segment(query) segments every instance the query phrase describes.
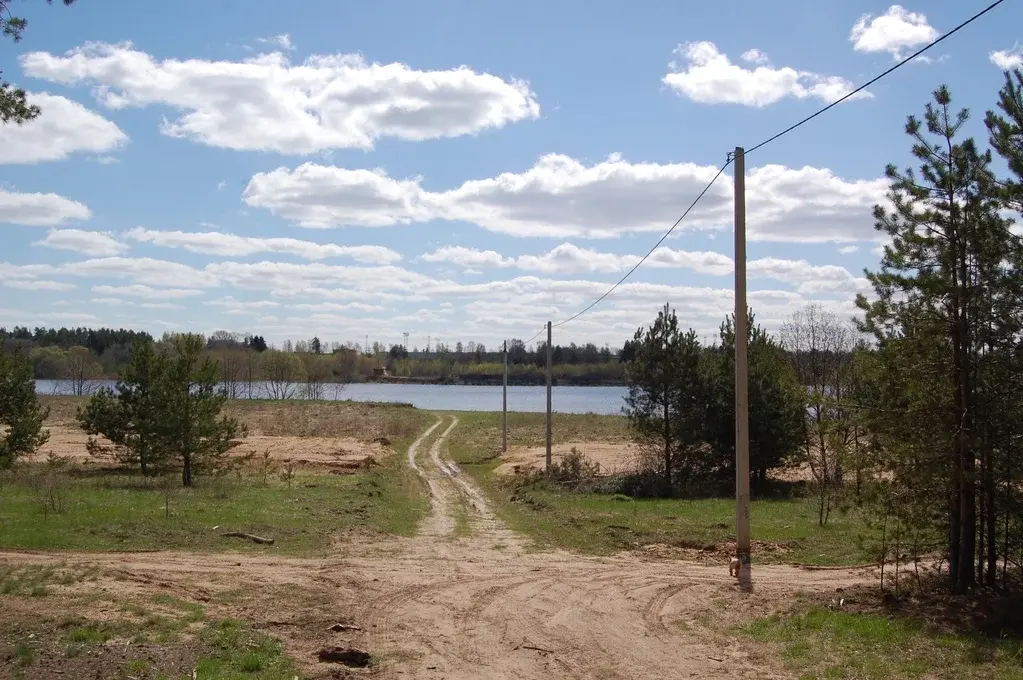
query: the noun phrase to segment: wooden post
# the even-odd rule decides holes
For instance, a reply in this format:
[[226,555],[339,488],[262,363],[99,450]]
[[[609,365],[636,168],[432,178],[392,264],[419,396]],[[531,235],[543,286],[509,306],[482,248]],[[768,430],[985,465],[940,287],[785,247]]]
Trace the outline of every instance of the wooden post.
[[504,344],[503,360],[504,364],[503,377],[503,396],[502,425],[503,443],[502,450],[506,453],[508,449],[508,429],[507,406],[508,370],[507,340]]
[[736,509],[737,555],[739,562],[739,579],[740,589],[747,593],[751,588],[750,539],[749,444],[748,397],[748,327],[746,285],[746,239],[745,208],[744,151],[743,147],[736,147],[734,157],[735,289],[735,399],[736,467]]
[[546,398],[546,469],[549,472],[552,462],[552,453],[551,449],[552,437],[552,325],[550,320],[547,325],[547,343]]

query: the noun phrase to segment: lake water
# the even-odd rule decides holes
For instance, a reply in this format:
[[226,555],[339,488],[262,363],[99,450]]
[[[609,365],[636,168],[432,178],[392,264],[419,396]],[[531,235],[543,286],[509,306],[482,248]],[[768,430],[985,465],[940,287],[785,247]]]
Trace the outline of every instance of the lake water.
[[[333,385],[322,385],[322,399],[382,402],[410,403],[419,409],[449,411],[502,411],[502,390],[501,386],[417,385],[386,383],[353,383],[336,390]],[[621,414],[626,387],[595,387],[555,386],[552,390],[552,410],[561,413]],[[546,388],[542,386],[509,386],[508,391],[508,410],[516,412],[544,412],[546,408]],[[71,394],[69,386],[60,381],[36,380],[36,389],[39,394]],[[89,386],[96,390],[101,386],[114,387],[114,381],[97,381]],[[306,394],[300,385],[294,393],[297,398]],[[261,386],[254,385],[255,395],[265,394]]]

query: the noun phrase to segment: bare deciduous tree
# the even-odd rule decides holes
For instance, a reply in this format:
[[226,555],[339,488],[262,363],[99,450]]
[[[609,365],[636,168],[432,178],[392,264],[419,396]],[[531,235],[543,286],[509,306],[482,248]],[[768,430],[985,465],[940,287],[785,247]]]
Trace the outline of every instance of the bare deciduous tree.
[[798,379],[807,391],[807,408],[803,421],[803,440],[805,460],[811,470],[818,495],[819,524],[823,526],[828,520],[836,494],[842,484],[843,454],[854,439],[853,422],[843,401],[847,387],[851,353],[855,345],[855,332],[850,323],[844,322],[833,313],[816,304],[809,304],[791,315],[781,327],[782,345],[788,353]]
[[271,399],[280,400],[293,398],[297,392],[298,384],[304,379],[304,369],[301,359],[295,354],[277,350],[268,350],[262,354],[261,364],[267,397]]
[[61,365],[61,379],[67,387],[67,391],[74,395],[79,396],[90,394],[95,390],[97,379],[101,376],[102,368],[94,355],[85,347],[75,346],[65,351]]

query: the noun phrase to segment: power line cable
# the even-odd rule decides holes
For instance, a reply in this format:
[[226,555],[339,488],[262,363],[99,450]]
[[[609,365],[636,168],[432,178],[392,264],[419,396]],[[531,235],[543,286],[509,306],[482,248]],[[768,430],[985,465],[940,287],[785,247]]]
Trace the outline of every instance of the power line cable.
[[986,14],[1006,0],[997,0],[958,25],[954,28],[888,69],[842,97],[789,127],[774,135],[745,151],[745,156],[780,138],[860,92],[888,75]]
[[[1002,4],[1006,0],[997,0],[952,29],[891,67],[835,101],[767,139],[744,151],[745,156],[784,136],[862,91],[916,58]],[[560,327],[582,316],[606,298],[629,278],[654,252],[685,218],[713,185],[732,161],[730,153],[728,159],[713,178],[681,216],[646,254],[616,283],[607,291],[585,308],[568,318],[553,324],[553,327]],[[528,341],[530,342],[541,335],[546,329],[546,325]]]
[[721,176],[726,168],[733,162],[730,154],[728,159],[690,205],[675,222],[650,249],[624,276],[602,295],[585,308],[568,318],[553,324],[553,327],[559,327],[572,321],[590,310],[606,298],[632,275],[653,253],[681,223]]

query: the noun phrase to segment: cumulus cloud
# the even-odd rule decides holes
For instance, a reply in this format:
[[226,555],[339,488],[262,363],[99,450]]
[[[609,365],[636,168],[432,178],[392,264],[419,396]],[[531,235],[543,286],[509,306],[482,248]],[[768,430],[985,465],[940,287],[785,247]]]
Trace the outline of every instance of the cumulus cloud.
[[[356,170],[306,163],[292,170],[281,168],[252,176],[242,198],[251,207],[261,207],[302,227],[381,226],[427,222],[436,219],[470,222],[489,230],[520,237],[607,238],[631,232],[664,231],[717,174],[718,168],[690,163],[631,163],[616,155],[590,166],[565,155],[548,154],[527,171],[468,181],[448,191],[427,191],[419,178],[395,180],[382,171]],[[824,168],[767,165],[747,171],[747,221],[750,240],[804,242],[840,242],[873,239],[872,205],[884,201],[885,179],[845,179]],[[726,175],[719,179],[682,224],[679,229],[732,229],[732,189]]]
[[[452,263],[469,269],[482,268],[503,268],[512,267],[524,270],[555,274],[569,274],[585,272],[622,272],[636,265],[641,259],[640,255],[607,253],[579,247],[570,243],[564,243],[541,255],[524,255],[516,257],[506,257],[492,250],[483,251],[459,246],[447,246],[421,256],[422,261]],[[733,262],[728,256],[712,252],[690,252],[661,247],[655,250],[643,265],[650,268],[667,267],[687,268],[701,273],[712,274],[727,274],[733,270]]]
[[21,68],[29,76],[67,85],[90,84],[100,103],[109,108],[166,106],[181,115],[162,124],[162,133],[217,147],[241,150],[268,150],[288,154],[306,154],[341,148],[372,149],[379,138],[422,140],[468,135],[539,116],[540,107],[526,82],[477,72],[465,66],[447,70],[418,70],[402,63],[372,64],[358,54],[314,55],[295,65],[282,52],[263,54],[241,61],[159,60],[129,44],[89,43],[60,55],[36,51],[20,56]]
[[73,289],[77,287],[71,283],[48,280],[34,279],[13,279],[2,282],[4,286],[10,288],[29,291],[65,291]]
[[387,226],[431,219],[431,209],[421,202],[426,195],[419,185],[419,179],[397,180],[391,178],[382,170],[353,170],[305,162],[293,170],[281,167],[269,172],[258,173],[251,178],[243,193],[243,199],[249,206],[265,208],[276,214],[310,228],[324,228],[349,225],[368,226]]
[[28,226],[54,226],[75,220],[88,220],[91,216],[91,212],[85,204],[51,193],[26,193],[10,192],[0,188],[0,223],[16,224]]
[[74,229],[61,229],[59,230],[51,230],[44,239],[34,242],[34,245],[72,251],[91,256],[111,256],[120,254],[128,250],[128,246],[107,233]]
[[23,164],[62,160],[77,152],[104,153],[117,149],[127,143],[128,137],[117,125],[78,103],[61,96],[57,96],[46,93],[31,93],[28,97],[30,103],[39,106],[44,114],[20,125],[0,125],[0,164]]
[[859,292],[867,292],[870,288],[869,282],[864,278],[854,276],[843,267],[834,265],[813,265],[805,260],[792,260],[769,257],[750,261],[747,265],[747,273],[750,278],[766,277],[794,285],[799,293],[809,294],[832,293],[845,293],[850,295]]
[[756,48],[752,48],[742,54],[742,60],[758,65],[762,65],[768,63],[769,61],[767,54]]
[[1017,43],[1012,49],[993,51],[989,53],[989,57],[992,63],[1002,70],[1007,71],[1015,69],[1023,68],[1023,49]]
[[371,264],[388,264],[401,260],[401,255],[391,249],[381,246],[342,246],[331,243],[324,244],[289,238],[268,238],[246,237],[220,232],[193,232],[148,230],[138,227],[126,232],[126,237],[139,242],[172,248],[181,248],[191,252],[224,256],[245,256],[263,253],[277,253],[294,255],[310,260],[320,260],[333,257],[347,257],[359,262]]
[[138,302],[116,297],[96,297],[91,299],[91,303],[121,307],[136,307],[146,309],[179,310],[186,308],[184,306],[176,303],[162,302]]
[[271,44],[288,51],[294,51],[296,48],[289,34],[284,33],[279,35],[257,38],[257,42],[267,44]]
[[887,52],[896,60],[903,59],[907,50],[922,46],[933,41],[939,37],[938,31],[929,24],[924,14],[912,12],[899,5],[893,5],[882,15],[863,14],[851,28],[850,39],[856,51],[868,53]]
[[93,293],[111,296],[124,295],[149,299],[175,299],[202,295],[203,291],[190,289],[168,288],[154,288],[150,286],[138,284],[119,286],[99,285],[92,288]]
[[[743,59],[757,65],[753,70],[734,63],[710,41],[683,43],[674,52],[683,62],[668,64],[671,71],[662,78],[662,82],[680,95],[699,103],[708,104],[738,104],[746,106],[761,107],[773,104],[787,97],[802,99],[813,98],[828,102],[840,99],[855,88],[850,82],[838,76],[827,76],[807,71],[799,71],[790,67],[775,67],[768,64],[766,56],[756,48],[743,53]],[[852,98],[865,98],[873,96],[864,92]]]
[[205,270],[175,262],[150,258],[106,257],[66,263],[49,270],[77,277],[126,279],[142,285],[163,288],[206,288],[218,286],[218,278]]

